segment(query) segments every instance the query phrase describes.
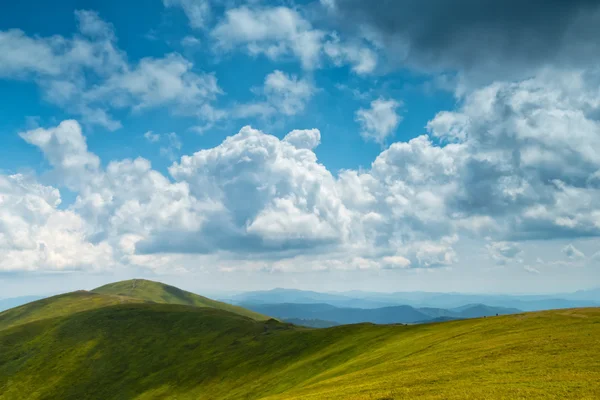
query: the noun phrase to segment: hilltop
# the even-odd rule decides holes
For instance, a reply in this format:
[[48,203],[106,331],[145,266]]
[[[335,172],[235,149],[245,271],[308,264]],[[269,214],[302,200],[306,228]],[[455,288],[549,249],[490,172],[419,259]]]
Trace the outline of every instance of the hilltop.
[[109,284],[90,291],[82,290],[55,296],[31,302],[15,308],[0,312],[0,329],[44,319],[60,317],[76,313],[119,304],[136,303],[150,303],[188,305],[188,306],[219,309],[257,320],[268,320],[270,317],[244,308],[217,301],[158,282],[136,279]]
[[[378,399],[556,399],[599,398],[600,365],[596,356],[600,351],[600,308],[538,312],[496,317],[407,326],[360,324],[321,329],[304,328],[272,320],[262,321],[217,308],[174,304],[160,304],[147,298],[166,295],[148,289],[136,294],[137,285],[128,292],[122,292],[119,284],[108,289],[119,294],[81,292],[47,299],[39,309],[56,310],[68,300],[74,305],[79,300],[96,306],[85,310],[73,307],[70,312],[56,313],[51,317],[18,322],[12,309],[0,316],[0,356],[0,399],[200,399]],[[98,305],[109,298],[120,303]],[[7,316],[12,316],[12,324],[6,324]]]
[[266,320],[270,318],[264,315],[239,306],[217,301],[165,284],[148,280],[140,279],[134,279],[108,284],[92,290],[92,292],[107,295],[114,295],[130,297],[156,303],[187,305],[197,307],[204,307],[220,309],[251,318],[257,320]]

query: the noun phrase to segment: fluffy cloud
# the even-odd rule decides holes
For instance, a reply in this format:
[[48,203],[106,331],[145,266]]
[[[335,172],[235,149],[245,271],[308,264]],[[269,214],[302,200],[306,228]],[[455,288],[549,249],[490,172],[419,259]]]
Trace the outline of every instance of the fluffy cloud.
[[380,98],[371,102],[370,108],[366,109],[361,108],[356,113],[356,120],[361,124],[361,134],[365,140],[373,140],[378,143],[383,144],[388,136],[392,136],[401,121],[402,117],[398,115],[396,111],[402,104],[394,100]]
[[34,130],[22,133],[22,137],[42,150],[57,174],[65,179],[63,183],[80,194],[70,209],[86,221],[85,232],[91,241],[111,243],[123,257],[132,257],[137,254],[171,253],[175,252],[205,254],[221,251],[236,253],[249,251],[286,253],[308,248],[317,248],[341,243],[348,234],[349,217],[335,190],[334,177],[317,160],[310,148],[318,145],[319,131],[293,131],[285,141],[247,127],[215,148],[184,157],[169,169],[174,181],[152,169],[150,163],[144,159],[113,161],[104,169],[100,167],[97,157],[89,152],[79,126],[75,121],[65,121],[55,128]]
[[[103,168],[98,157],[89,151],[78,123],[68,120],[54,128],[33,130],[20,134],[26,141],[40,148],[64,184],[79,194],[74,204],[64,211],[59,211],[50,188],[40,209],[68,213],[79,221],[75,230],[81,242],[91,246],[109,246],[112,257],[120,263],[151,266],[168,265],[168,255],[225,259],[250,259],[255,263],[267,260],[275,269],[294,270],[299,259],[311,269],[435,268],[452,266],[459,261],[458,245],[465,236],[487,248],[489,258],[499,264],[514,262],[527,266],[527,246],[521,241],[560,238],[568,240],[600,235],[600,171],[600,126],[596,117],[599,107],[596,74],[548,70],[547,74],[519,82],[498,82],[467,94],[456,111],[439,113],[428,125],[429,134],[389,145],[367,169],[341,171],[336,176],[318,162],[314,150],[321,140],[318,129],[292,131],[282,140],[247,126],[215,147],[184,156],[169,168],[169,177],[157,172],[146,159],[111,161]],[[14,248],[32,243],[19,244],[22,229],[4,229],[3,246]],[[564,249],[566,257],[583,260],[584,254],[573,245]]]
[[288,59],[291,55],[299,60],[304,68],[310,70],[320,67],[324,56],[339,66],[349,64],[354,72],[361,74],[371,73],[375,68],[377,63],[377,54],[358,39],[351,43],[342,42],[335,32],[330,33],[313,27],[310,21],[305,18],[298,10],[285,7],[256,7],[252,8],[245,6],[227,10],[224,19],[218,23],[212,32],[212,36],[216,43],[217,50],[230,51],[238,47],[244,48],[247,53],[254,56],[262,54],[273,60]]
[[96,86],[85,94],[86,101],[95,102],[110,102],[113,107],[130,107],[136,110],[174,104],[177,111],[186,114],[192,114],[204,104],[213,100],[222,92],[217,83],[215,76],[211,74],[197,74],[191,71],[193,64],[178,54],[170,54],[161,59],[148,58],[141,59],[136,67],[111,76],[104,84]]
[[304,67],[311,69],[318,65],[321,42],[324,36],[324,32],[312,28],[311,24],[296,11],[285,7],[278,7],[253,9],[246,7],[227,10],[224,19],[213,30],[212,35],[221,49],[228,50],[238,46],[244,46],[249,54],[255,55],[263,54],[272,59],[277,59],[292,54],[301,60]]
[[75,121],[70,120],[62,122],[58,127],[47,129],[40,128],[21,133],[22,138],[29,143],[39,148],[44,154],[52,166],[57,176],[70,188],[74,190],[79,189],[82,183],[86,181],[89,177],[97,174],[100,166],[100,159],[94,154],[87,151],[87,145],[85,137],[82,134],[79,124]]
[[193,64],[178,54],[169,54],[162,58],[144,58],[136,64],[129,63],[126,56],[117,46],[113,26],[102,20],[96,12],[78,10],[75,14],[78,21],[79,32],[70,38],[55,35],[47,38],[28,36],[20,30],[0,31],[0,77],[18,79],[32,79],[39,85],[46,100],[82,117],[86,123],[100,125],[110,130],[118,129],[122,125],[110,115],[114,108],[138,110],[160,106],[167,106],[175,112],[198,116],[199,118],[211,120],[210,104],[221,92],[214,75],[192,72]]
[[[227,212],[215,214],[200,238],[208,242],[204,245],[197,240],[181,243],[187,251],[204,252],[220,248],[230,251],[284,251],[310,247],[319,247],[342,241],[347,234],[349,217],[335,190],[335,179],[322,165],[318,164],[314,153],[308,149],[300,147],[245,126],[237,135],[230,137],[213,149],[199,151],[191,156],[185,156],[168,170],[177,181],[189,183],[192,195],[200,199],[219,199]],[[292,133],[292,138],[299,133]]]
[[0,175],[0,271],[29,270],[70,270],[86,268],[93,269],[112,267],[112,248],[105,243],[93,244],[86,240],[85,222],[76,212],[58,209],[61,199],[57,189],[39,184],[32,179],[21,175]]
[[367,74],[373,72],[377,66],[378,58],[377,54],[369,48],[359,43],[342,43],[337,35],[333,35],[331,39],[325,43],[323,49],[326,55],[330,57],[334,64],[339,66],[341,65],[348,64],[352,65],[352,70],[358,74]]
[[290,76],[280,71],[275,71],[266,77],[264,91],[270,103],[279,108],[279,111],[286,115],[293,115],[303,110],[307,101],[313,94],[315,90],[311,83],[305,80],[299,80],[294,76]]
[[256,94],[265,98],[265,100],[241,105],[237,106],[232,116],[243,118],[254,116],[270,117],[277,115],[292,116],[303,112],[308,102],[317,90],[310,81],[306,79],[300,79],[296,76],[287,74],[278,70],[266,75],[263,88],[253,89]]
[[309,130],[295,130],[289,133],[284,137],[283,141],[291,144],[295,147],[299,149],[306,149],[311,150],[315,148],[320,144],[321,136],[319,129],[311,129]]
[[467,157],[462,162],[463,167],[457,176],[458,190],[452,200],[452,208],[463,215],[486,215],[495,217],[507,230],[507,236],[518,239],[598,235],[599,231],[598,211],[593,204],[598,195],[598,188],[593,178],[600,167],[599,149],[600,125],[593,116],[599,105],[597,90],[586,87],[585,82],[594,82],[597,78],[587,73],[550,71],[546,74],[516,83],[497,83],[475,91],[467,96],[461,109],[457,112],[441,114],[428,124],[431,134],[449,142],[457,142],[464,146]]

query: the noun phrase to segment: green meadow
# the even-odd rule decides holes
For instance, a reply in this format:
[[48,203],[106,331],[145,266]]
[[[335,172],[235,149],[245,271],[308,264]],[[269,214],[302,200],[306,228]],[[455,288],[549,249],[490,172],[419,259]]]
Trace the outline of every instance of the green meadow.
[[375,400],[410,399],[600,399],[600,308],[551,311],[411,326],[359,324],[323,329],[303,328],[222,306],[217,302],[181,303],[183,296],[165,285],[144,281],[132,289],[132,281],[99,288],[92,292],[76,292],[43,300],[0,313],[0,399],[371,399]]

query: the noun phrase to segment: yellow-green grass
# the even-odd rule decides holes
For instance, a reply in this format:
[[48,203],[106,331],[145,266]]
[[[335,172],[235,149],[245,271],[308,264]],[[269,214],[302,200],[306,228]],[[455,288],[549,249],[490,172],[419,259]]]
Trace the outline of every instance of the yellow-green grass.
[[251,318],[259,321],[271,319],[270,317],[251,311],[241,307],[217,301],[161,283],[148,280],[138,279],[130,280],[113,283],[94,289],[93,292],[102,294],[126,296],[140,299],[156,303],[188,305],[198,307],[206,307],[220,309]]
[[271,320],[262,322],[217,309],[145,303],[116,305],[34,322],[0,330],[0,399],[270,399],[578,399],[600,399],[600,309],[595,308],[544,312],[412,326],[379,326],[368,324],[351,325],[324,329],[305,329]]

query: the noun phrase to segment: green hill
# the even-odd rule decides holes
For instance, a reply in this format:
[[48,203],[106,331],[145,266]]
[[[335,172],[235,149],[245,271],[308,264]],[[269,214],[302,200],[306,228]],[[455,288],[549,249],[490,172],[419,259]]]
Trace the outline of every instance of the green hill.
[[105,295],[84,291],[78,291],[70,293],[59,295],[28,303],[18,307],[10,309],[0,313],[0,330],[19,325],[43,319],[53,318],[65,316],[84,311],[118,304],[129,303],[139,303],[144,301],[126,296],[112,295]]
[[156,303],[186,305],[198,307],[208,307],[227,311],[257,320],[268,320],[270,317],[258,313],[241,307],[217,301],[161,283],[142,279],[135,279],[109,284],[95,289],[91,292],[102,294],[124,296],[130,297]]
[[[360,324],[323,329],[302,328],[272,320],[260,321],[215,308],[153,303],[128,303],[124,296],[126,302],[0,328],[0,399],[213,399],[386,399],[595,399],[600,397],[600,358],[600,308],[552,311],[422,325],[405,326]],[[47,302],[65,302],[60,296]]]

